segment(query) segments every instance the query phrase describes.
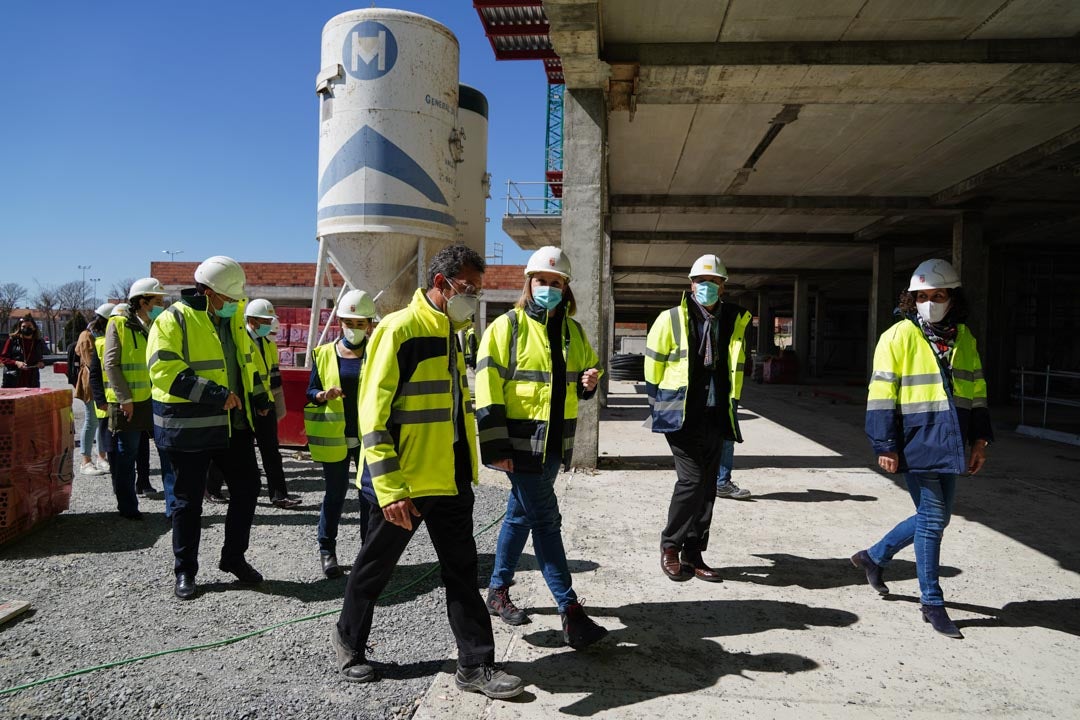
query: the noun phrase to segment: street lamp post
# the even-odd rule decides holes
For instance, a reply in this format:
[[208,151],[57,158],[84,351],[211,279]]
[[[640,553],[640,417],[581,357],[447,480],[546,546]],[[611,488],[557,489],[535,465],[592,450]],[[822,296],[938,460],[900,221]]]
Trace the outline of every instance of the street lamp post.
[[97,297],[97,284],[102,278],[91,278],[90,280],[93,284],[93,295],[91,299],[92,303],[96,303],[98,298]]
[[162,254],[168,254],[170,257],[170,262],[173,262],[176,255],[181,254],[185,251],[181,250],[162,250]]
[[80,305],[85,304],[86,278],[86,270],[90,269],[92,265],[79,265],[76,267],[82,271],[81,292]]

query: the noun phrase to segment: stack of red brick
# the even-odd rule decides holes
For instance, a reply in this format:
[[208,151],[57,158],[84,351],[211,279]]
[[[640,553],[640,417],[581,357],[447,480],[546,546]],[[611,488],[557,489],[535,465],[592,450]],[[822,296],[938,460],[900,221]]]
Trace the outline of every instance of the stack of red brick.
[[60,390],[22,388],[18,389],[0,389],[0,546],[30,530],[36,524],[69,508],[72,488],[74,442],[73,431],[72,394],[68,389]]
[[[305,351],[307,346],[311,315],[311,308],[294,308],[278,307],[277,311],[280,325],[277,342],[279,349],[279,359],[281,367],[291,367],[296,365],[297,354]],[[325,328],[326,332],[323,342],[331,342],[340,338],[341,332],[337,319],[327,327],[331,311],[328,307],[320,310],[319,333]]]

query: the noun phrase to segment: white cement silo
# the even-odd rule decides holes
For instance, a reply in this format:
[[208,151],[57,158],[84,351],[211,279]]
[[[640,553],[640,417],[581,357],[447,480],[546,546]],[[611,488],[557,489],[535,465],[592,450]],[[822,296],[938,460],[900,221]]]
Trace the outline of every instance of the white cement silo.
[[460,85],[459,90],[459,102],[458,121],[462,131],[464,155],[463,160],[457,167],[456,183],[457,193],[456,209],[458,241],[477,251],[481,256],[485,256],[486,220],[486,201],[490,196],[490,176],[487,171],[488,103],[483,93],[467,85]]
[[373,8],[345,12],[328,21],[322,35],[322,68],[317,79],[320,107],[318,233],[336,267],[350,284],[373,294],[385,291],[378,305],[383,313],[405,306],[423,274],[408,266],[418,254],[421,269],[433,253],[456,240],[455,179],[462,150],[457,124],[459,45],[448,28],[426,17],[392,9]]

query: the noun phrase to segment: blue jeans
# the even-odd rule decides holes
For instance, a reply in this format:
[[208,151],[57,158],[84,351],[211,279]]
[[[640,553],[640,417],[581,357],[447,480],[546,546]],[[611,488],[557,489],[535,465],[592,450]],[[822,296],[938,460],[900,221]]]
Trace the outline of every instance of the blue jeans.
[[734,440],[725,440],[723,444],[716,484],[718,489],[731,481],[734,457]]
[[121,515],[131,515],[139,511],[136,490],[136,460],[143,435],[142,431],[123,431],[112,434],[114,448],[110,455],[110,471],[114,493],[117,499],[117,508]]
[[951,474],[935,473],[907,473],[905,477],[909,491],[917,510],[916,514],[901,522],[867,551],[871,560],[880,566],[886,566],[896,553],[907,546],[914,544],[922,605],[944,606],[944,600],[939,581],[940,549],[943,533],[950,520],[954,503],[956,476]]
[[[92,459],[93,455],[92,451],[94,442],[97,435],[99,420],[96,416],[94,402],[84,402],[85,410],[83,423],[81,427],[80,438],[80,447],[82,455],[87,459]],[[105,453],[106,449],[99,444],[99,453]]]
[[[359,467],[359,456],[360,446],[349,449],[345,459],[338,462],[322,462],[326,489],[321,507],[318,528],[318,541],[321,555],[336,555],[336,543],[339,525],[350,482],[350,468],[353,464]],[[367,500],[360,493],[360,532],[362,545],[366,537],[370,506]]]
[[561,612],[565,612],[568,605],[578,602],[573,587],[561,534],[561,516],[553,485],[562,459],[556,454],[550,454],[545,463],[541,474],[507,473],[512,486],[505,515],[497,542],[493,573],[489,584],[491,588],[508,587],[511,583],[518,563],[531,531],[535,556],[544,578]]

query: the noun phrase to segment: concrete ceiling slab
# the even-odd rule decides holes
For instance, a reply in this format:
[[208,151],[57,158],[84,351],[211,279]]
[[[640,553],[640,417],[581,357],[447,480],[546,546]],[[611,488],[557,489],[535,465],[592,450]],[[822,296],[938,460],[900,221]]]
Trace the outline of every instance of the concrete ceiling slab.
[[720,40],[726,42],[833,40],[839,39],[867,0],[831,0],[824,2],[817,0],[732,0],[728,9]]
[[601,4],[601,25],[604,42],[634,43],[679,42],[717,42],[728,4],[727,0],[679,0],[678,5],[654,0],[620,0]]
[[641,108],[631,122],[629,113],[616,113],[609,116],[608,129],[608,143],[611,150],[609,161],[613,188],[627,188],[617,192],[667,192],[679,160],[695,110],[695,106],[664,105]]
[[1068,37],[1080,34],[1080,4],[1074,0],[1012,0],[1004,4],[1000,12],[989,18],[976,30],[970,35],[971,39],[1061,37]]

